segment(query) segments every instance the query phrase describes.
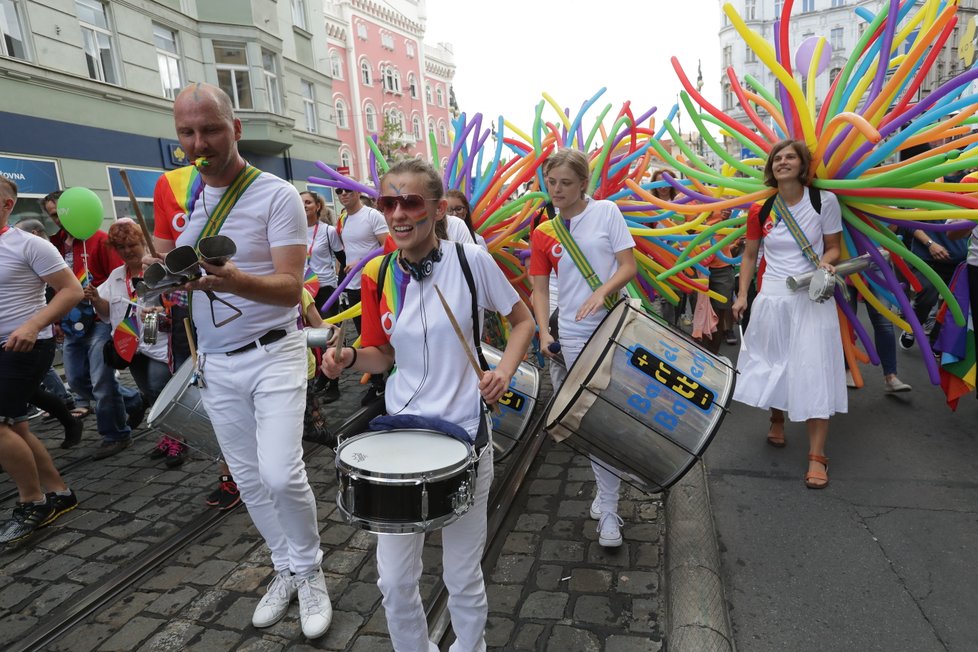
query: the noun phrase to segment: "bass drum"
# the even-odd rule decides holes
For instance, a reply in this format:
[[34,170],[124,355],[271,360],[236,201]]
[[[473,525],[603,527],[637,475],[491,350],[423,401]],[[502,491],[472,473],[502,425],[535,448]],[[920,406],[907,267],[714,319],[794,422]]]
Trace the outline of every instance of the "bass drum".
[[545,425],[552,437],[593,458],[622,479],[649,492],[659,492],[677,482],[704,452],[719,428],[733,394],[736,373],[729,360],[712,354],[683,333],[627,301],[620,301],[599,325],[578,357],[549,408]]
[[194,364],[193,359],[187,359],[164,388],[151,409],[148,419],[148,425],[171,437],[183,441],[190,447],[198,450],[215,459],[221,458],[222,454],[210,421],[204,408],[198,387],[192,383]]
[[428,430],[391,430],[364,433],[342,441],[336,451],[335,459],[338,482],[337,505],[348,523],[375,533],[404,534],[433,531],[452,523],[464,514],[474,502],[476,475],[476,458],[471,446],[445,434]]
[[[493,435],[494,458],[497,463],[511,452],[529,428],[531,418],[538,399],[539,389],[539,373],[537,368],[524,361],[520,363],[512,378],[509,390],[504,393],[497,403],[499,410],[490,412]],[[481,346],[486,361],[491,369],[498,365],[502,357],[501,351],[483,342]]]

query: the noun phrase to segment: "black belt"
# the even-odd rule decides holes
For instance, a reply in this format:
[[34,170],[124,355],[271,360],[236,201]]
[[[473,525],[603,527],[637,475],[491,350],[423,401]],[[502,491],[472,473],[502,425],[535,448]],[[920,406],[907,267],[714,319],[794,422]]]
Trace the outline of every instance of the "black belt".
[[269,331],[260,337],[255,341],[250,342],[234,350],[225,353],[229,356],[245,352],[255,348],[259,345],[266,346],[282,339],[289,333],[285,330],[279,329]]

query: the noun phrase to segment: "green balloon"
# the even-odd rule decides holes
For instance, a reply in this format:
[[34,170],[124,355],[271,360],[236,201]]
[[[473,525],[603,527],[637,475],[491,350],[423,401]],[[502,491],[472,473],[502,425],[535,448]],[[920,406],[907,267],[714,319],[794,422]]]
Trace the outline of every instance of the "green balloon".
[[66,190],[62,193],[57,203],[57,212],[63,228],[76,239],[87,240],[98,231],[102,224],[103,218],[103,207],[100,199],[94,192],[87,188],[81,187],[74,187]]

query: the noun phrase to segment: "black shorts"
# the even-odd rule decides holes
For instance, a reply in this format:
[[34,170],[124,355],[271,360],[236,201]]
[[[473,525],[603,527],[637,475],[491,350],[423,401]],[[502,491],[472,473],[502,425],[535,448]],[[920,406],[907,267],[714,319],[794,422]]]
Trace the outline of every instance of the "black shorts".
[[709,288],[727,299],[726,304],[711,298],[712,305],[715,311],[728,310],[732,309],[734,290],[735,275],[733,266],[717,268],[710,269]]
[[10,424],[26,420],[28,412],[28,402],[38,388],[42,379],[52,364],[55,348],[54,339],[43,339],[36,342],[33,350],[26,352],[14,352],[0,349],[0,423]]

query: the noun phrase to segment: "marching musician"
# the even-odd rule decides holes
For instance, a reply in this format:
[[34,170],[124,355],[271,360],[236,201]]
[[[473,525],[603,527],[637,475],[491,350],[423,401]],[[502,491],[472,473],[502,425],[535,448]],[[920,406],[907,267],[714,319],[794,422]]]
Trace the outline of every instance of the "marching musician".
[[192,294],[191,311],[198,338],[197,374],[203,404],[250,516],[270,549],[275,574],[251,619],[255,627],[269,627],[283,617],[298,594],[302,632],[310,639],[323,635],[331,624],[332,610],[321,566],[322,557],[314,496],[306,475],[301,446],[306,386],[306,344],[296,325],[296,309],[301,295],[306,247],[306,217],[298,191],[286,181],[248,165],[237,149],[242,124],[234,116],[230,98],[219,87],[197,83],[183,89],[174,102],[175,125],[180,145],[196,161],[205,186],[176,241],[158,242],[161,255],[176,246],[196,246],[199,236],[219,233],[232,239],[238,247],[233,259],[220,266],[200,261],[205,275],[187,284],[185,289],[209,291],[241,309],[241,317],[224,327],[216,327],[229,316],[231,309],[198,291]]
[[[608,303],[613,303],[622,288],[636,276],[637,267],[632,251],[634,241],[627,228],[623,215],[613,202],[594,199],[586,194],[589,176],[587,157],[579,150],[561,149],[551,155],[544,164],[544,178],[551,201],[558,213],[553,219],[542,222],[532,234],[530,271],[533,287],[532,302],[537,323],[547,325],[550,308],[548,285],[551,271],[556,270],[559,293],[558,320],[560,351],[567,366],[556,375],[555,389],[566,379],[566,368],[571,367],[591,335],[608,313]],[[617,547],[622,545],[621,527],[624,523],[618,514],[620,478],[592,459],[598,493],[590,506],[589,515],[598,522],[599,545],[606,547]],[[555,341],[547,328],[540,326],[540,346],[544,354],[553,359],[556,355],[550,345]],[[583,255],[583,263],[567,253],[575,244]],[[580,264],[588,265],[588,271],[581,269]]]
[[[395,164],[382,178],[378,204],[398,250],[385,258],[373,259],[364,269],[361,299],[363,307],[362,349],[342,348],[337,362],[333,348],[324,356],[323,371],[336,378],[344,368],[381,375],[397,365],[387,381],[385,401],[388,414],[438,418],[462,426],[479,453],[475,502],[466,514],[443,529],[443,578],[450,595],[448,603],[456,639],[451,650],[485,651],[484,631],[489,607],[480,563],[486,538],[488,494],[493,475],[490,427],[482,403],[494,403],[506,391],[535,331],[532,316],[490,255],[477,245],[440,241],[435,232],[435,223],[445,218],[447,204],[440,178],[430,165],[413,158]],[[418,584],[422,570],[423,533],[403,535],[379,534],[377,547],[378,585],[381,591],[392,643],[395,650],[438,650],[427,638],[427,627]],[[461,345],[476,355],[472,295],[463,265],[469,268],[478,308],[505,313],[513,327],[500,365],[478,377]],[[460,325],[461,334],[456,333],[438,296],[440,290]]]

